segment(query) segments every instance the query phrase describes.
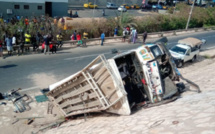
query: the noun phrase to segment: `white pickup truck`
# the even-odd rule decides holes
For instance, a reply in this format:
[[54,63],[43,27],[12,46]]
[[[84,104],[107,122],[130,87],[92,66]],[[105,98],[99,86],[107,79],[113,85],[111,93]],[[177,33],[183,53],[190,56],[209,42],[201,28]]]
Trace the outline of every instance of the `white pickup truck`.
[[201,40],[194,38],[184,38],[186,39],[179,40],[177,45],[173,46],[170,50],[171,55],[176,59],[177,63],[176,63],[179,68],[183,66],[185,62],[190,61],[192,62],[196,60],[196,59],[199,54],[201,46],[206,43],[206,40],[203,39]]

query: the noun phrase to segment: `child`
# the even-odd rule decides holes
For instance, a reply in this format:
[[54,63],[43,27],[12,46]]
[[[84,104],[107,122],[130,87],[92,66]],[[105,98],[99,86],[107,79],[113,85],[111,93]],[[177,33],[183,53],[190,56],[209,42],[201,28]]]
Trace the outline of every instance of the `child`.
[[78,45],[82,44],[81,35],[79,32],[77,35]]
[[52,49],[51,50],[53,55],[54,51],[56,54],[57,47],[55,43],[52,44]]
[[72,39],[70,40],[74,40],[74,34],[72,34],[70,38]]

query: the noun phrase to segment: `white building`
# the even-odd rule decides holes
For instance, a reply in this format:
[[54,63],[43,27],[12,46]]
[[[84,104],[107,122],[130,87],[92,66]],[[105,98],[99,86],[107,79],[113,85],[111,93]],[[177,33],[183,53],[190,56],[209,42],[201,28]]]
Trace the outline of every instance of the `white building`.
[[4,17],[5,18],[9,18],[15,16],[13,15],[28,16],[35,16],[44,15],[48,14],[48,15],[53,17],[56,16],[65,16],[67,15],[68,5],[68,0],[0,0],[0,15]]

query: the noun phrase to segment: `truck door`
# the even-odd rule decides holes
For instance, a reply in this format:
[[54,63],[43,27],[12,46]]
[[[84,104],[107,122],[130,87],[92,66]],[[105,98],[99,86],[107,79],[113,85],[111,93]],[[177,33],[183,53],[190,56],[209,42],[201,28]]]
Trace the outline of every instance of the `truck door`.
[[186,51],[184,59],[184,62],[188,61],[192,59],[191,49],[190,48]]

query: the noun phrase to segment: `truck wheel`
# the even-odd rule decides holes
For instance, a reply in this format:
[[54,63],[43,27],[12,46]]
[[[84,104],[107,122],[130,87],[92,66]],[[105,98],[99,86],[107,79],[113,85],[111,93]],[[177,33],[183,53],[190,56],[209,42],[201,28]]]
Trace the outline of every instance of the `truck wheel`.
[[183,61],[179,61],[179,62],[177,66],[178,68],[182,68],[184,64],[184,62]]
[[194,62],[196,59],[196,54],[191,60],[191,62]]

